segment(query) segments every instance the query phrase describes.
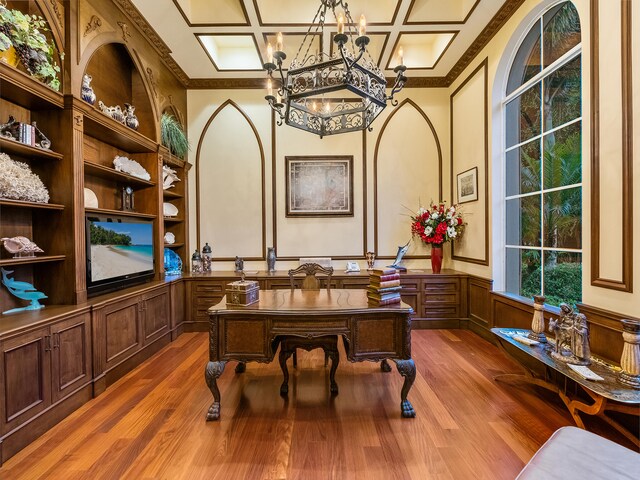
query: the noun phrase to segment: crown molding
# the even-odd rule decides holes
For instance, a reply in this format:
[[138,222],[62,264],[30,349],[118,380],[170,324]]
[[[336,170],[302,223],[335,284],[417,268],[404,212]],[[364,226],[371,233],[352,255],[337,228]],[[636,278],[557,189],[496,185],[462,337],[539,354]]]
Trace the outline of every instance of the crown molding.
[[113,0],[114,4],[132,21],[144,35],[157,52],[162,61],[180,83],[186,88],[188,88],[189,78],[182,68],[176,62],[171,55],[171,51],[155,30],[146,20],[135,6],[130,0]]
[[469,47],[452,68],[446,76],[449,87],[455,81],[488,44],[495,35],[521,6],[526,0],[506,0],[502,6]]

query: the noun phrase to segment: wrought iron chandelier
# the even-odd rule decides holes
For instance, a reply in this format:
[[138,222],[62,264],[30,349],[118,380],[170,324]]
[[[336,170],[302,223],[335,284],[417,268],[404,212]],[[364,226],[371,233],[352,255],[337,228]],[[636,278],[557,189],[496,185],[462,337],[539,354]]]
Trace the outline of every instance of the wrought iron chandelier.
[[[267,61],[263,66],[268,73],[268,94],[265,98],[278,117],[277,125],[286,124],[321,136],[319,137],[367,129],[371,130],[371,124],[386,106],[389,100],[394,107],[399,103],[393,98],[404,86],[407,80],[405,74],[406,66],[402,65],[402,47],[399,53],[401,64],[394,68],[396,77],[389,96],[386,92],[387,83],[384,75],[367,51],[370,39],[366,34],[366,21],[363,15],[357,27],[344,0],[320,0],[320,6],[286,74],[283,70],[283,62],[286,58],[283,48],[282,34],[278,33],[275,52],[268,44]],[[309,53],[315,34],[323,33],[327,12],[333,13],[337,26],[337,34],[332,37],[338,51],[332,56],[322,53]],[[274,96],[273,74],[277,70],[279,74],[279,85]],[[348,96],[338,96],[334,92],[344,91]],[[341,7],[342,12],[336,13],[336,7]],[[303,49],[305,53],[298,59]]]

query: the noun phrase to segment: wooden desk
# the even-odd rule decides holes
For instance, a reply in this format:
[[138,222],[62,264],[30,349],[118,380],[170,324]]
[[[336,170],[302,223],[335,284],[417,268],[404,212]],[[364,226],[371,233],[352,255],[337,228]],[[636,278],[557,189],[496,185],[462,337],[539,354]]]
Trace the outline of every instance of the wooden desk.
[[[495,380],[510,383],[519,383],[524,382],[537,385],[558,394],[566,406],[578,427],[585,429],[584,424],[579,414],[580,411],[590,415],[597,415],[621,433],[636,445],[640,447],[638,438],[613,419],[605,414],[605,411],[615,411],[637,416],[640,416],[640,390],[631,388],[618,382],[616,372],[603,364],[593,362],[589,367],[593,372],[603,377],[604,381],[588,381],[569,368],[566,363],[554,359],[550,354],[554,346],[550,343],[545,343],[529,346],[514,340],[508,333],[516,330],[505,328],[492,328],[491,332],[496,335],[501,349],[506,355],[518,361],[505,347],[508,345],[514,347],[539,361],[545,365],[546,372],[544,378],[540,378],[536,373],[520,363],[525,370],[525,374],[505,374],[496,376]],[[564,390],[548,380],[548,374],[549,370],[557,372],[574,381],[594,400],[594,404],[589,405],[579,400],[570,398]],[[530,332],[518,330],[525,336]]]
[[260,290],[260,302],[246,307],[226,306],[226,298],[208,310],[210,339],[209,358],[205,371],[205,380],[215,399],[207,414],[207,420],[217,420],[220,414],[220,392],[217,385],[217,379],[223,373],[227,360],[267,363],[271,362],[279,345],[281,336],[298,336],[304,338],[313,338],[329,335],[343,336],[347,358],[350,362],[391,360],[395,362],[399,373],[405,378],[401,393],[401,411],[403,417],[415,417],[415,411],[406,397],[415,379],[416,370],[414,362],[411,358],[411,320],[412,308],[406,304],[377,307],[368,304],[365,290],[343,289],[304,291],[298,290]]

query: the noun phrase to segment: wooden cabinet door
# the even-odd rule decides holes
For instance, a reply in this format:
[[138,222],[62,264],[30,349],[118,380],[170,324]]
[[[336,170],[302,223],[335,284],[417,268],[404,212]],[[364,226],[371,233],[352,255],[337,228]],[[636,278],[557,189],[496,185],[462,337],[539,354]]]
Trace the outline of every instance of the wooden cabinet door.
[[92,377],[91,360],[91,347],[90,314],[82,314],[54,324],[51,328],[52,344],[52,398],[54,402],[58,401],[82,386],[90,382]]
[[2,435],[33,417],[37,414],[51,405],[51,383],[50,350],[52,345],[48,326],[6,340],[1,343],[3,385],[4,389],[4,404],[2,422]]
[[102,316],[104,338],[100,339],[104,344],[103,363],[105,370],[110,369],[140,350],[142,343],[142,330],[141,321],[143,315],[141,297],[137,296],[105,306]]
[[143,305],[144,319],[143,324],[144,342],[148,343],[168,332],[170,323],[171,311],[170,293],[168,287],[162,287],[146,294],[145,293]]

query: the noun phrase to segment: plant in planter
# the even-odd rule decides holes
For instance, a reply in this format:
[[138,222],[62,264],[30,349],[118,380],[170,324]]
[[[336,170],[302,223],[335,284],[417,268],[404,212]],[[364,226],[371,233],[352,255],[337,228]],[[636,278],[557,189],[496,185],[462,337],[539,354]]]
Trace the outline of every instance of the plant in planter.
[[164,113],[161,118],[161,143],[170,150],[172,154],[182,158],[186,155],[190,148],[190,146],[185,133],[181,125],[172,115]]
[[61,88],[58,76],[61,70],[55,60],[56,49],[53,41],[49,42],[43,32],[48,31],[47,23],[41,16],[25,14],[20,11],[6,8],[4,2],[0,1],[0,53],[8,51],[13,47],[20,61],[28,73],[57,91]]

